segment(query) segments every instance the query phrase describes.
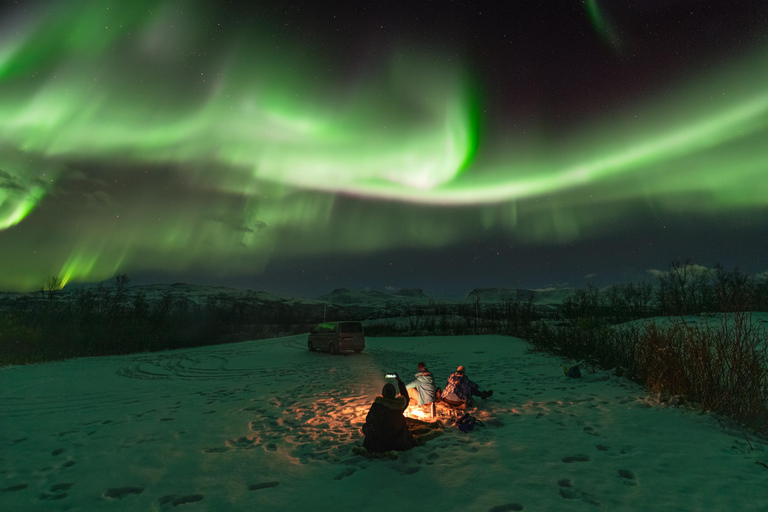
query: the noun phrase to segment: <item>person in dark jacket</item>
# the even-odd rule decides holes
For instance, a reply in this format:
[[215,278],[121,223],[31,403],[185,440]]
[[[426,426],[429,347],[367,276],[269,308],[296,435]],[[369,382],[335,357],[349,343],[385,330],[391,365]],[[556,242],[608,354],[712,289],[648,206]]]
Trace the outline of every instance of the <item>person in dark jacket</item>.
[[386,383],[382,390],[382,396],[377,397],[371,406],[362,429],[365,436],[363,447],[370,452],[382,452],[391,450],[404,451],[412,448],[418,444],[408,429],[403,413],[407,409],[410,400],[404,384],[395,373],[400,395],[396,397],[396,387],[391,383]]
[[415,400],[419,406],[431,403],[436,401],[436,393],[437,389],[434,382],[433,376],[426,367],[425,363],[421,362],[417,365],[418,372],[415,376],[415,380],[406,385],[410,398]]
[[484,400],[493,394],[493,390],[484,391],[480,391],[478,384],[470,380],[465,374],[465,366],[459,366],[455,372],[449,376],[448,381],[442,394],[443,400],[452,405],[465,404],[470,404],[472,400],[472,396],[478,396]]

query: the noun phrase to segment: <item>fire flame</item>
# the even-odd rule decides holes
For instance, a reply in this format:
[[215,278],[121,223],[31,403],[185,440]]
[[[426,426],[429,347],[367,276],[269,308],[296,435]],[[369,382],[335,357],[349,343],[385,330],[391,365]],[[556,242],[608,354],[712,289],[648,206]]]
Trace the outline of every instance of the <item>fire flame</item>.
[[429,405],[421,407],[416,405],[409,405],[407,409],[404,411],[404,415],[411,418],[416,419],[423,421],[432,421],[433,419],[429,409]]

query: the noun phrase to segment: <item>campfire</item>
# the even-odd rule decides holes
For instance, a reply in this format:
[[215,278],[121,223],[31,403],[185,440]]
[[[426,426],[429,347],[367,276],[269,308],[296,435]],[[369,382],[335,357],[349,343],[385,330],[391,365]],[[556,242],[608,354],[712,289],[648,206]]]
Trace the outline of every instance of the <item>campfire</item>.
[[422,406],[419,406],[412,403],[408,407],[404,412],[404,416],[411,418],[423,421],[433,421],[437,419],[436,411],[434,411],[434,404],[430,404]]

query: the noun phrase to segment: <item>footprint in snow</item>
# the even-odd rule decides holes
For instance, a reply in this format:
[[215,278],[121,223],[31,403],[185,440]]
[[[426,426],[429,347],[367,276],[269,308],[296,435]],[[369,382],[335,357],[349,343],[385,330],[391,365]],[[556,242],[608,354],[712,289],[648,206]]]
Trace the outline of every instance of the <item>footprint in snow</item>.
[[132,494],[140,494],[143,492],[144,488],[128,486],[126,487],[112,488],[108,489],[104,492],[104,496],[108,498],[121,500]]
[[580,499],[586,503],[597,507],[601,507],[601,502],[594,496],[588,493],[580,491],[574,488],[571,480],[564,479],[557,482],[560,488],[559,493],[563,498],[569,500]]
[[571,456],[567,456],[562,459],[562,462],[566,463],[583,462],[588,462],[592,459],[587,455],[583,454],[576,454]]
[[200,494],[195,494],[191,495],[188,495],[177,498],[171,501],[171,505],[175,507],[175,506],[184,505],[200,501],[204,499],[204,495]]
[[175,494],[172,494],[161,497],[158,502],[164,510],[170,507],[175,507],[180,505],[184,505],[200,501],[204,499],[204,494],[197,494],[187,495],[179,497]]
[[341,480],[354,474],[357,470],[350,468],[341,472],[334,477],[334,480]]
[[214,448],[209,448],[202,450],[202,453],[208,453],[206,454],[217,453],[223,453],[229,451],[229,448],[223,447],[216,447]]
[[24,483],[23,484],[19,484],[3,488],[0,489],[0,495],[10,492],[15,492],[20,491],[27,488],[28,484]]
[[53,501],[63,499],[69,496],[68,495],[67,493],[43,493],[37,498],[41,501]]
[[625,485],[630,486],[637,486],[636,475],[632,471],[624,469],[618,470],[618,474],[623,480]]
[[271,481],[269,482],[265,482],[256,484],[249,486],[249,490],[254,491],[254,490],[258,490],[275,487],[279,485],[279,481]]
[[225,442],[227,446],[231,448],[242,449],[249,449],[253,448],[259,444],[259,439],[257,438],[242,437],[236,440],[228,440]]

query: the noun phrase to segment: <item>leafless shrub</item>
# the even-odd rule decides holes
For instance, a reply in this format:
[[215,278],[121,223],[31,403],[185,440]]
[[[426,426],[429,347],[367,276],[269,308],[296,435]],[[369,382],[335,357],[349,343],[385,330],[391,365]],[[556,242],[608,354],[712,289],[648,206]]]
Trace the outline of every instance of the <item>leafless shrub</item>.
[[750,313],[738,312],[731,314],[725,314],[702,325],[694,325],[681,322],[662,327],[650,322],[644,325],[612,326],[594,320],[555,327],[545,324],[538,325],[531,331],[529,339],[534,348],[578,360],[584,360],[598,367],[609,369],[614,368],[626,377],[643,385],[651,392],[663,397],[677,396],[706,410],[728,416],[738,423],[768,434],[768,337],[764,329],[757,326]]

